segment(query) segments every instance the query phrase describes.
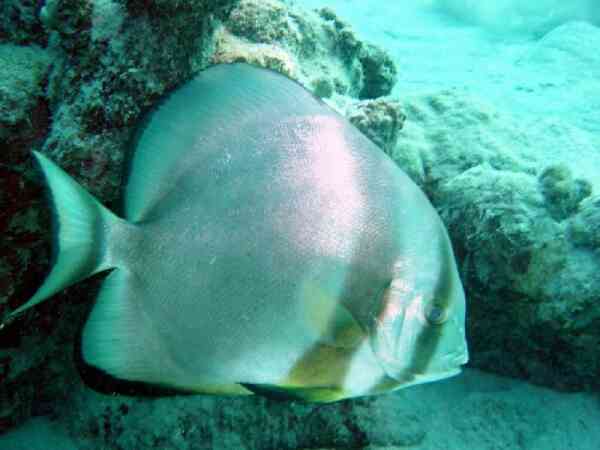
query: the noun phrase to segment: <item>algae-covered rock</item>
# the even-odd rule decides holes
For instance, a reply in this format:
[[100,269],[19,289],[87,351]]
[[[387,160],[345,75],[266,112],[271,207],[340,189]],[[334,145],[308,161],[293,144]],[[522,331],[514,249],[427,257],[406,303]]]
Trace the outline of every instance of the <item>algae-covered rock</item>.
[[368,100],[352,103],[346,111],[346,115],[351,122],[377,145],[388,154],[392,152],[396,145],[398,138],[398,134],[402,128],[405,118],[402,112],[400,103],[396,100],[380,98],[375,100]]
[[266,1],[250,0],[241,0],[231,13],[219,34],[214,62],[244,61],[275,69],[299,81],[319,97],[328,98],[335,94],[367,99],[380,97],[390,93],[396,81],[397,69],[388,54],[383,49],[361,41],[349,25],[338,18],[332,10],[327,8],[307,12],[291,1],[270,0]]
[[[457,91],[446,91],[402,99],[403,109],[407,117],[392,156],[427,192],[447,225],[455,248],[468,298],[468,336],[472,365],[494,372],[528,379],[538,383],[570,390],[597,387],[600,362],[596,356],[600,343],[600,315],[597,307],[600,289],[600,253],[594,250],[597,240],[597,204],[590,196],[597,185],[597,179],[588,176],[600,167],[600,158],[591,139],[578,138],[575,145],[567,143],[570,129],[553,121],[534,125],[521,122]],[[564,135],[565,145],[556,145],[562,139],[554,139],[555,131]],[[579,158],[571,158],[575,150]]]
[[45,50],[35,45],[29,46],[21,46],[8,43],[0,44],[0,141],[6,158],[8,143],[39,135],[40,127],[44,132],[44,125],[48,121],[46,108],[44,104],[43,91],[50,64],[50,57]]
[[[404,154],[412,154],[420,163],[411,162],[407,169],[409,174],[433,197],[440,182],[458,175],[467,170],[485,162],[497,169],[534,173],[537,169],[535,156],[524,150],[531,142],[525,130],[513,127],[511,120],[489,105],[473,97],[455,90],[445,90],[440,92],[423,94],[402,99],[403,111],[407,117],[400,135],[396,159],[404,166],[402,160]],[[410,166],[421,166],[420,172],[413,172]]]
[[0,42],[5,41],[21,44],[37,43],[41,45],[45,44],[47,37],[38,16],[42,1],[6,0],[0,1]]
[[571,172],[565,165],[560,164],[547,167],[539,176],[539,181],[549,210],[554,219],[560,221],[574,214],[577,210],[581,201],[590,195],[592,191],[591,185],[587,180],[577,179],[573,179]]
[[[5,43],[0,45],[0,248],[0,315],[12,308],[32,292],[27,286],[37,282],[37,276],[43,268],[48,254],[42,238],[47,223],[42,206],[42,190],[31,181],[32,173],[29,164],[29,152],[31,147],[40,145],[48,132],[50,117],[44,93],[50,62],[49,53],[36,45],[26,46]],[[18,333],[28,335],[22,339],[17,335],[6,334],[0,337],[0,432],[4,423],[10,425],[31,414],[32,405],[29,399],[44,391],[23,380],[35,378],[36,374],[32,369],[44,364],[48,351],[46,344],[47,327],[39,326],[30,331]],[[4,350],[14,346],[22,346],[18,351]]]
[[582,201],[579,207],[579,212],[571,220],[569,224],[570,237],[576,245],[587,247],[593,249],[600,250],[600,196],[589,197]]
[[397,70],[395,65],[388,53],[379,47],[372,45],[366,45],[361,50],[359,57],[363,70],[363,85],[358,97],[362,99],[372,99],[389,94],[395,85],[397,78]]

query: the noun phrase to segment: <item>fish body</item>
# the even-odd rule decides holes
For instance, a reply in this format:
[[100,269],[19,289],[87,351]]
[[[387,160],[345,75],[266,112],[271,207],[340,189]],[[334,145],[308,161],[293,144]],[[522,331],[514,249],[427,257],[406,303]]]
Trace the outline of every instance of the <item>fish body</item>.
[[106,209],[43,154],[35,153],[50,188],[57,219],[57,260],[49,276],[31,300],[12,314],[16,315],[90,274],[111,268],[82,332],[81,353],[84,362],[115,378],[191,392],[238,395],[255,393],[320,402],[378,393],[454,375],[468,359],[464,330],[465,300],[448,236],[441,220],[421,190],[389,158],[341,116],[296,83],[279,74],[243,64],[213,66],[174,91],[147,116],[137,133],[124,194],[123,219]]

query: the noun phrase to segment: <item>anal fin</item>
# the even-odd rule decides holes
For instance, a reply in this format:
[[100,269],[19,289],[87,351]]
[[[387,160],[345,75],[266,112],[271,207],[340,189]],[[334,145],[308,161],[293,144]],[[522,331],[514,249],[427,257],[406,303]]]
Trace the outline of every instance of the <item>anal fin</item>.
[[136,276],[125,269],[118,268],[112,271],[103,282],[95,304],[82,331],[81,342],[81,355],[83,362],[119,380],[137,381],[159,385],[163,385],[165,380],[171,379],[172,364],[169,357],[165,355],[159,338],[152,324],[145,315],[141,307],[145,295]]
[[144,301],[148,301],[148,294],[135,274],[120,268],[112,271],[102,284],[96,303],[82,331],[80,351],[81,360],[86,365],[113,379],[118,391],[123,393],[134,392],[156,392],[221,395],[249,395],[253,393],[237,383],[224,384],[203,382],[184,375],[171,358],[157,329],[142,308]]

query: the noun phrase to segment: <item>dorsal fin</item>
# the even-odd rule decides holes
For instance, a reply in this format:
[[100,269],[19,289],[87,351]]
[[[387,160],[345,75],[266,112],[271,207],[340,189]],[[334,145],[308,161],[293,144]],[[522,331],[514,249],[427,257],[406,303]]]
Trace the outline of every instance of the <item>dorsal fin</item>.
[[265,117],[285,117],[289,115],[290,105],[295,109],[311,113],[332,114],[320,101],[298,83],[292,83],[284,75],[265,69],[257,68],[246,64],[216,65],[204,71],[169,94],[144,120],[132,143],[133,148],[124,200],[124,215],[127,220],[134,222],[144,221],[153,206],[170,191],[183,171],[189,168],[190,164],[219,153],[221,149],[218,143],[234,133],[245,121]]

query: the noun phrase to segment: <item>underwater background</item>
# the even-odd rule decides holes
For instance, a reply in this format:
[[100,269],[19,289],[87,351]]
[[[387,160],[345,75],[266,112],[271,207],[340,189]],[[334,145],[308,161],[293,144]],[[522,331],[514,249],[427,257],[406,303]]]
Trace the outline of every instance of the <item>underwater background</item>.
[[32,149],[48,155],[110,207],[119,205],[126,144],[141,115],[166,93],[211,64],[245,61],[290,75],[344,115],[383,150],[426,192],[449,230],[467,297],[468,368],[457,377],[388,394],[322,405],[251,398],[184,396],[157,398],[100,394],[82,383],[72,354],[102,276],[74,286],[0,331],[0,449],[397,449],[600,449],[600,14],[600,6],[592,0],[521,2],[514,0],[315,1],[245,0],[0,0],[0,319],[35,293],[49,267],[50,219],[40,176],[32,164]]

